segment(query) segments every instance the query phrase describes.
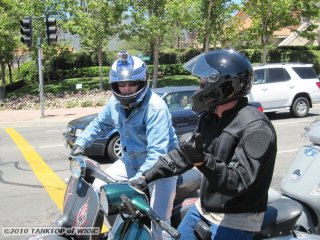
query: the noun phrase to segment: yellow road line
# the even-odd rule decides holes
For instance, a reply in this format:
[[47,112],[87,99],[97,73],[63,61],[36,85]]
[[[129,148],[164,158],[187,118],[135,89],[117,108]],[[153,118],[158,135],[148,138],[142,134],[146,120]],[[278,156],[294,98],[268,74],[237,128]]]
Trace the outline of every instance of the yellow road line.
[[[51,198],[60,210],[62,213],[63,209],[63,204],[64,196],[66,189],[66,185],[57,174],[53,172],[53,171],[43,160],[40,156],[33,148],[15,129],[11,128],[6,128],[5,130],[16,144],[20,150],[24,157],[41,183],[45,188]],[[103,225],[102,232],[108,231],[107,225]]]
[[63,208],[63,204],[64,194],[66,190],[66,185],[57,174],[53,172],[51,168],[45,163],[39,155],[33,148],[15,129],[11,128],[6,128],[6,130],[9,135],[16,144],[20,150],[26,160],[41,183],[45,188],[49,195],[53,200],[62,213]]

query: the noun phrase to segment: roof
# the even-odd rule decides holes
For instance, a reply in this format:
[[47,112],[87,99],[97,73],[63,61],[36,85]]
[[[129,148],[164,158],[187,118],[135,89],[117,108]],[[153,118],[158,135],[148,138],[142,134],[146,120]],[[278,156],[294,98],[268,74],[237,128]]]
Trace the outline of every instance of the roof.
[[286,66],[291,65],[305,67],[310,67],[314,65],[309,63],[292,62],[286,62],[284,63],[265,63],[253,64],[253,67],[272,66]]
[[[240,10],[235,16],[237,16],[240,20],[241,24],[239,28],[241,29],[239,30],[244,30],[250,28],[252,24],[252,20],[250,16],[246,13],[245,12]],[[293,31],[299,28],[299,24],[298,26],[293,26],[285,27],[281,29],[274,32],[273,35],[279,37],[286,37],[290,35]]]

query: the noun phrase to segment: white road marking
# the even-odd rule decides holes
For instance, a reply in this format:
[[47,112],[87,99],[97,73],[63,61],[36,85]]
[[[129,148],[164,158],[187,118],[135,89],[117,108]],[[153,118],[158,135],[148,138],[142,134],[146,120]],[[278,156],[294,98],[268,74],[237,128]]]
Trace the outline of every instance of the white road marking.
[[34,149],[38,149],[47,148],[57,147],[61,147],[65,145],[61,144],[59,145],[50,145],[46,146],[34,147]]
[[298,123],[306,123],[311,122],[315,119],[310,119],[308,120],[300,120],[288,122],[274,122],[274,121],[272,122],[274,126],[279,125],[295,124]]
[[294,149],[290,150],[278,151],[277,154],[279,154],[291,152],[295,152],[299,150],[300,149]]

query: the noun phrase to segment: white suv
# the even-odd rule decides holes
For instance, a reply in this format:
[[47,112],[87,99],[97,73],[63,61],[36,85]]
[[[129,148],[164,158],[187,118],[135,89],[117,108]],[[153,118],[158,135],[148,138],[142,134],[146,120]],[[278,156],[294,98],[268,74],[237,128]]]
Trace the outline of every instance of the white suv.
[[306,117],[313,103],[320,101],[320,83],[312,64],[296,63],[274,63],[270,64],[253,65],[253,84],[251,92],[248,95],[249,100],[255,101],[259,101],[263,107],[264,112],[271,113],[283,110],[289,110],[294,117]]

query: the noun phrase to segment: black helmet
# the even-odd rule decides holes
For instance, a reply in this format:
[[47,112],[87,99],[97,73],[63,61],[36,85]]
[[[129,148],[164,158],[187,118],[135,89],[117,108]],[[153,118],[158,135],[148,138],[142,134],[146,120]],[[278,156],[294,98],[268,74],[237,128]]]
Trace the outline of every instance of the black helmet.
[[[111,69],[109,73],[109,80],[110,88],[113,93],[115,97],[121,104],[125,108],[129,108],[135,106],[142,101],[146,94],[147,90],[147,67],[145,63],[141,59],[137,57],[128,55],[127,52],[120,52],[118,55],[118,60],[113,63]],[[129,82],[127,81],[137,83],[139,87],[137,92],[129,95],[122,95],[119,90],[118,85],[119,82]]]
[[201,54],[193,58],[184,64],[184,68],[204,81],[200,86],[200,90],[192,96],[193,110],[198,113],[205,111],[212,107],[226,103],[232,100],[240,98],[246,95],[250,92],[252,85],[252,67],[250,62],[245,56],[238,52],[224,49],[225,50],[216,50]]

